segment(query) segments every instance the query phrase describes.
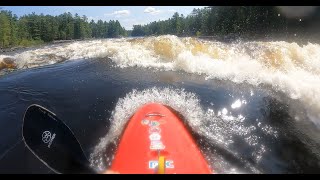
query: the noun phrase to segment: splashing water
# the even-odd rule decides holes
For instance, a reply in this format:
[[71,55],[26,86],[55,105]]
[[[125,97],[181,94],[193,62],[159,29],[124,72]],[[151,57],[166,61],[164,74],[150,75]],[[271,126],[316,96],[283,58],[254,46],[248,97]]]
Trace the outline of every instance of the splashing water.
[[[241,83],[245,82],[257,86],[264,84],[269,86],[276,90],[284,93],[293,99],[298,99],[303,103],[307,110],[310,119],[318,126],[320,125],[320,49],[320,45],[311,43],[301,46],[295,43],[288,43],[283,41],[265,42],[251,41],[253,42],[235,42],[230,44],[214,41],[206,41],[193,38],[179,38],[175,36],[168,35],[156,37],[111,39],[84,41],[52,46],[48,46],[40,49],[26,51],[11,56],[7,55],[0,55],[1,69],[13,67],[19,69],[41,66],[69,60],[96,58],[111,60],[122,68],[135,66],[146,68],[155,68],[159,70],[185,71],[185,72],[204,75],[206,79],[214,79],[229,80],[237,83]],[[14,64],[3,63],[4,59],[15,59]]]
[[[277,135],[277,131],[270,127],[263,125],[258,120],[256,124],[248,126],[244,124],[246,118],[241,115],[236,116],[227,111],[226,108],[215,110],[213,106],[206,109],[202,108],[199,98],[193,93],[187,92],[183,89],[161,88],[154,88],[156,87],[140,91],[134,90],[118,101],[110,119],[111,123],[110,130],[105,137],[101,138],[100,142],[95,148],[90,158],[91,164],[94,167],[102,171],[111,165],[113,157],[109,157],[105,154],[107,147],[111,144],[115,144],[129,118],[135,113],[138,108],[147,103],[151,103],[155,102],[170,106],[181,114],[192,129],[192,131],[204,137],[197,140],[210,165],[214,168],[216,172],[227,173],[241,173],[238,169],[227,162],[222,156],[212,152],[212,148],[202,143],[205,140],[202,138],[209,139],[208,144],[214,144],[221,147],[226,150],[234,146],[235,136],[242,137],[247,145],[252,148],[251,155],[255,162],[259,162],[261,158],[268,149],[259,139],[254,132],[258,128],[276,139]],[[245,164],[251,170],[258,173],[259,171],[257,170],[245,160],[238,157],[239,161]],[[231,152],[236,156],[237,156],[237,152]]]

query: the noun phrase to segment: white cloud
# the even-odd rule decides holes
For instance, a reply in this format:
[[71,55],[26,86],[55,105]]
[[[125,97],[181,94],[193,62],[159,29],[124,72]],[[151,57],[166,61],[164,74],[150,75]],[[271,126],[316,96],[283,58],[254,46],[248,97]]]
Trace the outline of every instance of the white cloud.
[[126,16],[130,15],[130,11],[128,10],[121,10],[117,11],[112,12],[114,13],[108,13],[104,15],[108,16],[112,16],[119,17]]
[[160,13],[162,11],[160,10],[156,10],[155,8],[151,7],[147,7],[144,11],[144,13],[148,13],[154,15],[156,15]]
[[121,11],[117,11],[113,12],[113,15],[129,15],[130,13],[130,11],[128,10],[119,10]]
[[121,21],[121,25],[123,25],[124,26],[126,30],[131,30],[132,29],[134,24],[139,24],[139,21],[135,19],[125,19]]
[[169,12],[178,12],[174,9],[170,9],[170,10],[167,11]]

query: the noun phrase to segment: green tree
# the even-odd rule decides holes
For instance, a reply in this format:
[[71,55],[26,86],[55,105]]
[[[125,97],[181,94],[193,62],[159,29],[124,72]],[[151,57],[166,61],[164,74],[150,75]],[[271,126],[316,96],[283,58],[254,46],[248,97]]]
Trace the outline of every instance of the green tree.
[[177,35],[180,35],[182,32],[182,25],[181,20],[178,13],[176,12],[175,12],[172,18],[173,26],[173,33]]
[[0,47],[8,47],[10,44],[10,34],[11,36],[10,22],[8,16],[3,12],[1,12],[0,15],[0,25],[1,23],[0,30]]
[[18,38],[20,41],[23,40],[28,40],[32,39],[32,38],[29,32],[28,27],[28,19],[23,17],[24,18],[20,18],[20,19],[17,23],[18,34]]
[[134,24],[133,29],[131,33],[131,36],[144,36],[146,34],[144,30],[143,30],[141,25],[135,25]]

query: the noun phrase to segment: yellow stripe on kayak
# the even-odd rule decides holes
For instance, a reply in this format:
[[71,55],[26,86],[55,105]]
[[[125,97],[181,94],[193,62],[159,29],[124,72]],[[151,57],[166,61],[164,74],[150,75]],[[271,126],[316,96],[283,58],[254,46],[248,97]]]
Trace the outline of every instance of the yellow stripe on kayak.
[[158,163],[158,174],[165,174],[165,157],[163,156],[159,156]]

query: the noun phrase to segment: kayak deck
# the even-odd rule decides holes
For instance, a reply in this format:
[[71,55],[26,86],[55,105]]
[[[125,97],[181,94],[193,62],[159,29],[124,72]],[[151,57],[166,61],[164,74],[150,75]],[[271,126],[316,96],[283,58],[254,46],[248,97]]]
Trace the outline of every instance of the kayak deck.
[[178,117],[178,116],[165,106],[157,103],[151,103],[143,106],[132,116],[125,129],[122,136],[112,164],[111,169],[120,173],[131,174],[155,174],[161,172],[167,174],[204,174],[213,173],[203,156],[193,138],[183,123]]

